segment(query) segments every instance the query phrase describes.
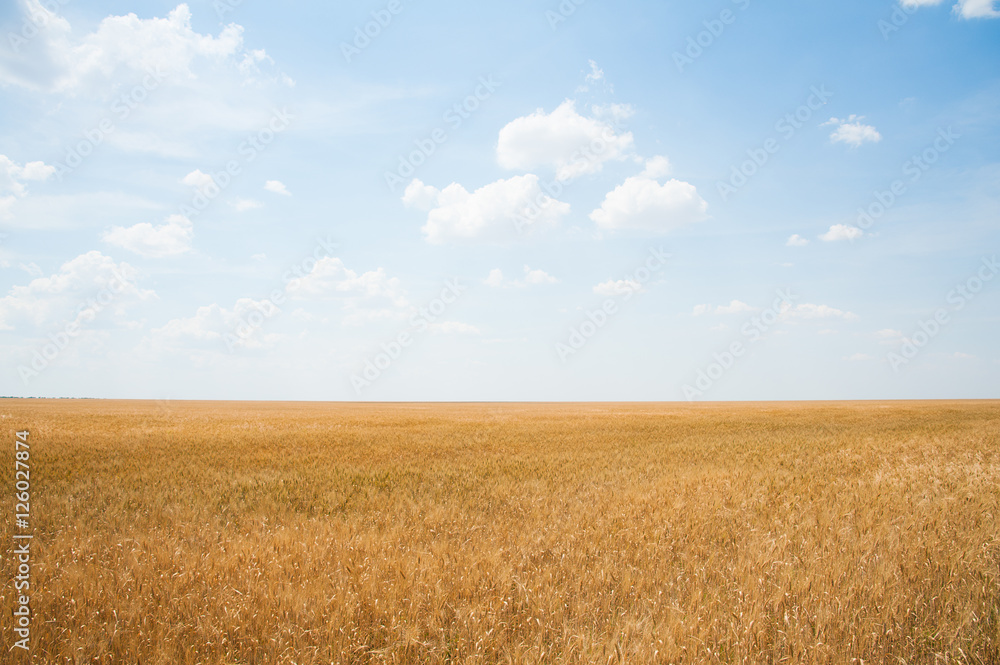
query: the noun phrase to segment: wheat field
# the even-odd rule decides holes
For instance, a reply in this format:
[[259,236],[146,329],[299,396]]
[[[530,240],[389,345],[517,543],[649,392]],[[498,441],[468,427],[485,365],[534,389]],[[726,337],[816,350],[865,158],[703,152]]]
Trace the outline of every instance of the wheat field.
[[[9,506],[13,508],[14,431],[30,430],[33,528],[31,662],[42,663],[204,664],[463,663],[999,663],[1000,648],[1000,402],[745,403],[741,404],[382,404],[7,400],[1,402]],[[9,620],[13,606],[12,519],[3,518],[0,609]],[[28,662],[29,658],[9,650],[10,631],[0,661]]]

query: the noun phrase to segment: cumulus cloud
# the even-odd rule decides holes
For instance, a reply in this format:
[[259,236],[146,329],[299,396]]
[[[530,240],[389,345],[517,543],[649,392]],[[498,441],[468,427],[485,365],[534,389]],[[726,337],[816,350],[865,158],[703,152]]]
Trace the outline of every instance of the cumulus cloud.
[[195,188],[202,191],[211,186],[217,186],[212,176],[203,172],[199,168],[185,175],[181,180],[181,183]]
[[159,258],[178,255],[190,251],[193,234],[193,226],[189,219],[179,214],[168,216],[165,224],[155,225],[148,223],[140,223],[130,227],[114,227],[105,233],[102,238],[106,242],[148,258]]
[[852,226],[841,224],[836,224],[831,226],[827,232],[818,237],[825,242],[832,242],[846,240],[852,241],[864,236],[864,232],[859,228]]
[[732,314],[758,311],[758,308],[753,307],[741,301],[734,299],[727,305],[717,307],[715,311],[718,314]]
[[613,103],[602,105],[595,105],[591,106],[591,112],[594,118],[605,120],[609,119],[615,123],[621,123],[634,115],[636,110],[630,104]]
[[243,212],[263,207],[264,203],[253,199],[246,199],[238,198],[231,205],[239,212]]
[[840,142],[856,147],[868,142],[876,143],[882,140],[882,136],[874,126],[861,123],[863,116],[852,115],[846,119],[832,118],[823,124],[824,126],[835,125],[836,129],[830,135],[831,142],[836,143]]
[[505,280],[501,269],[497,268],[491,270],[484,282],[487,286],[498,288],[505,285]]
[[672,170],[672,166],[668,158],[664,156],[655,156],[646,160],[644,170],[640,175],[645,178],[653,179],[657,179],[665,177],[671,174]]
[[526,283],[535,285],[540,284],[546,284],[557,283],[559,280],[541,269],[532,269],[525,265],[524,270],[525,275],[524,279]]
[[[628,132],[619,134],[609,123],[595,117],[587,117],[578,113],[574,100],[567,100],[549,114],[540,109],[532,114],[515,119],[500,130],[497,148],[498,163],[504,168],[529,170],[541,167],[554,168],[557,179],[564,180],[601,171],[605,161],[624,159],[633,150],[633,135]],[[619,106],[617,112],[622,113],[627,107]]]
[[0,217],[9,219],[12,215],[11,208],[18,199],[26,196],[28,192],[25,183],[29,181],[44,181],[55,173],[56,168],[41,161],[28,162],[22,166],[18,164],[5,155],[0,154]]
[[528,286],[558,283],[559,280],[541,269],[533,269],[526,265],[523,267],[524,277],[520,280],[506,280],[500,268],[491,270],[488,276],[484,281],[485,285],[495,288],[511,287],[518,288],[523,288]]
[[[995,18],[1000,17],[1000,9],[997,8],[997,0],[959,0],[953,7],[953,12],[958,15],[966,19],[983,18]],[[941,4],[944,0],[901,0],[901,6],[909,8],[918,8],[924,6],[932,6]]]
[[264,322],[282,311],[275,304],[267,300],[258,301],[248,298],[243,298],[236,301],[232,308],[225,308],[217,304],[199,307],[193,316],[172,319],[162,327],[152,330],[146,345],[153,351],[198,349],[223,353],[238,350],[259,350],[273,347],[280,336],[266,333],[263,325],[248,325],[249,320]]
[[811,319],[824,319],[837,318],[847,320],[854,320],[858,318],[856,314],[831,307],[826,305],[822,305],[803,303],[789,308],[783,313],[790,318]]
[[657,233],[665,233],[686,224],[702,221],[707,218],[707,203],[690,183],[671,179],[662,184],[658,180],[670,171],[669,162],[663,157],[654,157],[646,162],[646,168],[640,175],[628,178],[623,183],[607,194],[600,208],[591,213],[590,218],[601,228],[610,230],[633,229]]
[[264,190],[277,194],[287,196],[292,196],[283,182],[276,180],[269,180],[265,183]]
[[269,59],[263,51],[245,52],[243,48],[243,28],[235,24],[226,25],[216,36],[196,32],[192,27],[192,14],[187,4],[179,4],[163,18],[140,19],[135,13],[104,18],[95,31],[78,36],[66,19],[46,9],[39,0],[24,0],[25,11],[43,25],[37,37],[26,44],[22,59],[9,59],[0,66],[0,81],[31,88],[59,92],[75,93],[90,86],[97,87],[122,77],[135,79],[154,71],[177,82],[198,78],[196,65],[200,60],[214,64],[227,63],[245,75],[256,71],[256,64]]
[[637,281],[629,279],[615,280],[612,279],[594,286],[593,291],[595,294],[608,297],[636,293],[642,291],[642,284]]
[[759,311],[759,309],[739,300],[734,299],[727,305],[721,305],[714,307],[710,304],[700,304],[695,306],[692,311],[692,316],[703,316],[714,312],[716,315],[724,315]]
[[480,330],[475,326],[463,322],[453,321],[443,321],[434,323],[428,324],[428,330],[435,334],[460,335],[476,335],[480,334]]
[[344,324],[355,325],[375,320],[400,318],[410,310],[410,304],[398,278],[389,277],[383,268],[361,273],[348,269],[339,257],[323,257],[304,277],[290,281],[286,289],[291,297],[298,300],[315,299],[338,299],[342,301],[345,314]]
[[83,323],[94,315],[94,308],[89,306],[89,302],[102,297],[110,299],[103,307],[119,315],[130,305],[157,297],[153,291],[141,289],[135,283],[137,271],[125,262],[119,263],[97,251],[90,251],[64,263],[52,276],[35,278],[26,285],[12,287],[7,295],[0,299],[0,330],[10,330],[26,326],[51,327],[71,322]]
[[312,270],[303,277],[290,283],[287,291],[297,297],[321,297],[342,294],[358,295],[370,298],[385,297],[401,307],[408,304],[397,278],[389,278],[383,268],[378,269],[360,274],[346,267],[340,258],[328,256],[318,260]]
[[793,234],[793,235],[789,237],[785,244],[791,247],[797,247],[804,246],[809,244],[809,240],[797,234]]
[[427,211],[427,220],[422,230],[427,240],[432,243],[476,239],[497,239],[514,234],[519,230],[538,228],[555,224],[571,210],[569,204],[555,200],[542,191],[537,176],[529,174],[491,183],[470,193],[460,184],[454,183],[441,190],[414,179],[405,190],[402,199],[407,206]]
[[977,18],[996,18],[1000,17],[1000,9],[997,8],[997,0],[960,0],[953,8],[956,13],[963,17],[968,19]]

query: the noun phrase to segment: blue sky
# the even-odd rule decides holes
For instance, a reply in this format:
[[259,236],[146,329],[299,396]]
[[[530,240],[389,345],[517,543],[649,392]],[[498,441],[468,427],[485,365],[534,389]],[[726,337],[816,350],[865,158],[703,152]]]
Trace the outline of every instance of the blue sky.
[[875,2],[584,2],[422,3],[403,0],[351,3],[192,0],[186,4],[18,0],[0,7],[0,293],[0,395],[175,399],[458,400],[716,400],[1000,397],[998,246],[1000,242],[1000,6],[990,0]]

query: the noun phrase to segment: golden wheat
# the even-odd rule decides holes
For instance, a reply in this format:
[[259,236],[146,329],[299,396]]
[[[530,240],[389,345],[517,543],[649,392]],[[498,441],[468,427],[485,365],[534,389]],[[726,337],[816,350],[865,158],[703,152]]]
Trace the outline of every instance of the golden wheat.
[[[15,429],[30,429],[33,503],[32,656],[37,663],[250,664],[413,663],[1000,663],[1000,402],[756,404],[400,405],[5,400],[0,402],[11,497]],[[3,556],[0,611],[11,617],[14,562]],[[5,554],[10,551],[13,520],[4,517],[0,529]],[[27,661],[9,650],[10,630],[0,660]]]

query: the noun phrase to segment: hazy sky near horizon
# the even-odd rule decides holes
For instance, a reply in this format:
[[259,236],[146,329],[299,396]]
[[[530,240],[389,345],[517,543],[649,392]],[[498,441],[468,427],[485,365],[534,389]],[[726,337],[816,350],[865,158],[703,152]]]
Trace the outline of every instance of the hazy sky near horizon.
[[186,399],[445,400],[710,400],[1000,397],[1000,265],[1000,2],[984,0],[765,3],[754,0],[690,2],[515,0],[487,3],[382,0],[350,3],[191,0],[187,3],[17,0],[0,8],[0,395]]

